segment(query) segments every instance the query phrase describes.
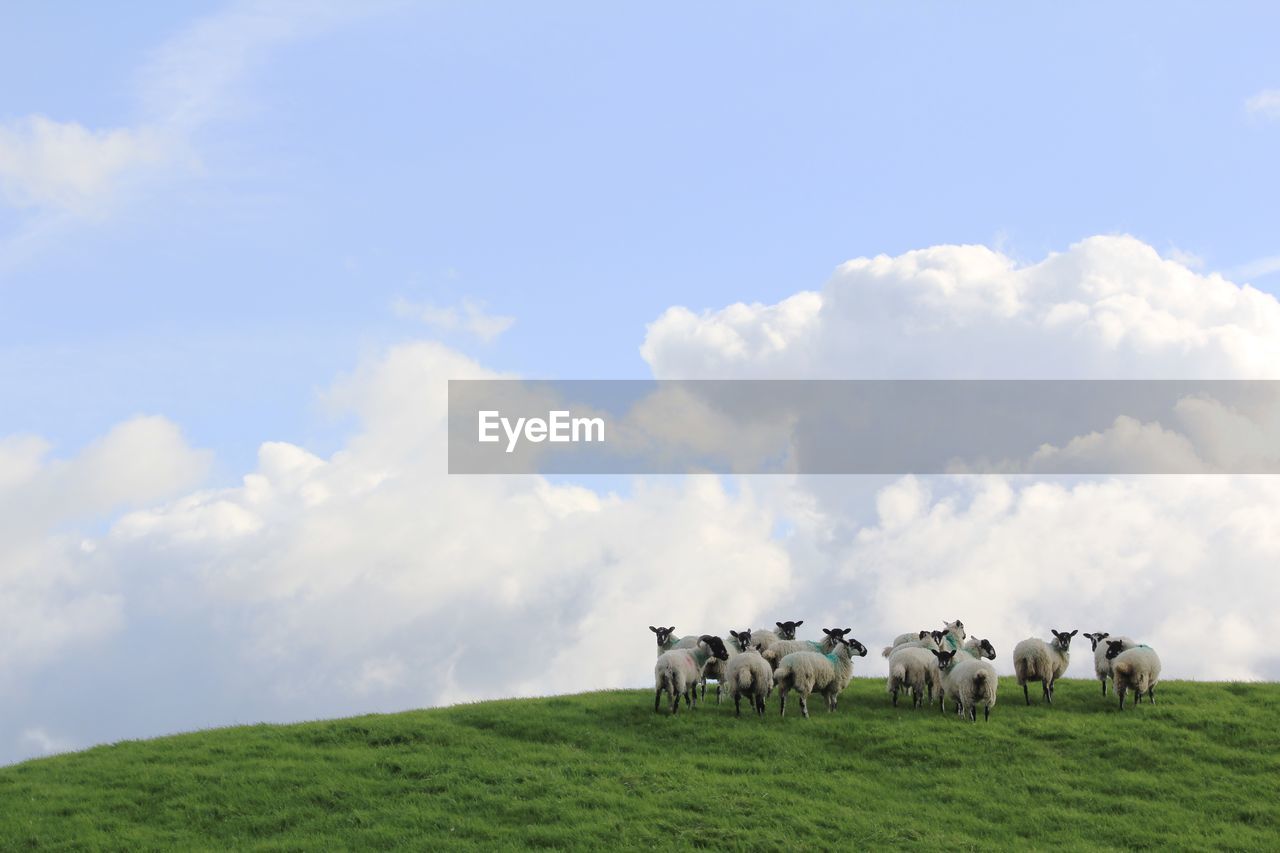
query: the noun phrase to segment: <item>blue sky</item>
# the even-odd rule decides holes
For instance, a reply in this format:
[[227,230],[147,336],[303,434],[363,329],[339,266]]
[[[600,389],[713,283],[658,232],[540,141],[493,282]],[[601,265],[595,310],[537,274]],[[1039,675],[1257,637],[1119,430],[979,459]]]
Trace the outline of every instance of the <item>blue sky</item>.
[[[1280,14],[1271,4],[1044,7],[936,4],[920,8],[816,4],[784,13],[767,5],[618,8],[436,3],[389,5],[262,51],[218,96],[220,111],[189,136],[199,169],[175,169],[99,216],[66,224],[33,249],[5,246],[0,268],[0,433],[32,431],[71,447],[132,412],[164,412],[225,459],[245,460],[264,435],[326,444],[335,428],[311,402],[315,392],[364,354],[422,330],[390,309],[397,298],[448,306],[469,298],[517,323],[490,345],[458,340],[500,369],[554,377],[638,377],[649,373],[637,351],[646,324],[674,303],[701,309],[740,300],[768,302],[821,283],[846,258],[948,242],[983,242],[1032,260],[1092,233],[1130,232],[1162,250],[1191,251],[1210,269],[1227,270],[1277,254],[1274,202],[1280,188],[1280,124],[1249,114],[1246,99],[1280,83],[1273,37]],[[219,3],[129,8],[13,7],[0,28],[0,121],[35,113],[97,129],[146,121],[146,67],[156,52]],[[34,227],[39,211],[6,209],[0,223],[9,236]],[[1280,277],[1263,275],[1254,283],[1274,290]]]

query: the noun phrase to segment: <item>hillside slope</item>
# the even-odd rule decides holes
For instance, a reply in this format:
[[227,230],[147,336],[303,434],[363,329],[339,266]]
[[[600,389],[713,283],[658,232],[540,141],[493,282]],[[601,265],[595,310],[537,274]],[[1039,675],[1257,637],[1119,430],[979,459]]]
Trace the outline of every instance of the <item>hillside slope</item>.
[[282,849],[414,846],[692,846],[778,848],[920,844],[937,848],[1016,847],[1144,847],[1280,849],[1280,685],[1167,682],[1160,687],[1161,704],[1119,714],[1091,680],[1061,682],[1055,707],[1024,707],[1015,685],[1004,679],[992,722],[971,724],[934,712],[891,708],[879,680],[854,679],[836,714],[778,720],[776,696],[767,719],[733,718],[732,706],[711,704],[675,719],[654,714],[648,691],[618,691],[545,699],[508,701],[286,726],[259,725],[117,744],[0,769],[0,848],[263,846]]

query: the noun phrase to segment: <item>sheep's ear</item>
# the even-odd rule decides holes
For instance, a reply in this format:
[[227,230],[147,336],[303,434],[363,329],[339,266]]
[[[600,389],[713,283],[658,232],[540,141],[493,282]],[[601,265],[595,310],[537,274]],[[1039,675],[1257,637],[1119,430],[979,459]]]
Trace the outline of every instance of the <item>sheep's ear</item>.
[[941,654],[938,650],[934,649],[930,649],[929,651],[936,657],[934,658],[941,658]]
[[1070,636],[1074,636],[1078,634],[1078,629],[1073,629],[1070,633],[1069,637]]
[[850,628],[844,628],[843,630],[842,628],[842,633],[846,634],[851,633],[852,629]]
[[657,628],[651,625],[650,624],[649,629],[650,630],[655,633],[655,634],[659,632]]
[[1060,638],[1060,634],[1057,630],[1053,629],[1051,629],[1051,633],[1056,637],[1054,638]]
[[774,623],[780,629],[784,627],[782,622],[778,621]]
[[824,634],[828,635],[829,636],[833,633],[832,629],[824,628],[822,630]]
[[677,629],[673,626],[667,628],[667,632],[674,634],[676,630]]
[[804,620],[799,620],[794,623],[795,627],[799,627],[800,625],[804,624]]
[[729,633],[734,639],[738,639],[740,637],[739,633],[731,629]]

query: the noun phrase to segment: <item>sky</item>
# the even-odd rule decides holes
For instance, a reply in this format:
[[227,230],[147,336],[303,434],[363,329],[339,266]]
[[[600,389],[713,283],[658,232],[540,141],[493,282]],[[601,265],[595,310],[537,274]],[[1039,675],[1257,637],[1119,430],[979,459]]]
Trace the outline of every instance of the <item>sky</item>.
[[[0,205],[0,509],[0,610],[19,638],[0,654],[0,760],[207,725],[385,710],[466,699],[646,682],[647,632],[621,639],[617,661],[573,676],[531,670],[569,666],[590,633],[661,621],[662,589],[699,565],[706,586],[677,606],[676,626],[766,619],[783,605],[896,633],[963,603],[1013,642],[1056,618],[1037,601],[1070,601],[1068,618],[1128,619],[1184,656],[1165,668],[1192,677],[1280,677],[1277,658],[1251,651],[1276,621],[1244,600],[1274,566],[1276,486],[1269,478],[1045,480],[655,478],[647,481],[452,480],[443,474],[442,381],[496,374],[554,378],[739,377],[1280,377],[1280,256],[1273,200],[1280,195],[1280,79],[1274,4],[878,5],[687,4],[623,9],[584,4],[209,3],[91,7],[43,3],[0,10]],[[556,644],[556,654],[488,666],[470,634],[497,620]],[[1196,584],[1225,561],[1232,567],[1217,599]],[[1120,573],[1135,585],[1120,601],[1102,580]],[[1192,629],[1220,638],[1216,651],[1190,637]],[[1050,534],[1063,540],[1053,555],[1034,547]],[[1042,593],[1024,579],[1056,577]]]

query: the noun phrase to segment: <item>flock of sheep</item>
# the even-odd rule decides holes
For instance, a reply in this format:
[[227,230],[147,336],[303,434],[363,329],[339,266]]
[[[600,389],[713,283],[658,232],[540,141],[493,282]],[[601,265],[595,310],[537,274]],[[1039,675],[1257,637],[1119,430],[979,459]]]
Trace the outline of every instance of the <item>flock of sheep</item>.
[[[710,634],[675,637],[675,628],[649,626],[657,641],[654,711],[660,711],[664,695],[669,697],[671,714],[677,713],[681,696],[690,708],[706,693],[706,681],[715,680],[717,703],[726,689],[740,717],[743,697],[761,717],[775,687],[780,695],[780,715],[785,715],[788,693],[796,692],[803,716],[808,717],[808,698],[815,693],[824,696],[829,711],[834,711],[840,693],[852,679],[854,658],[867,656],[866,646],[849,636],[851,629],[824,628],[822,640],[796,640],[796,631],[804,620],[775,622],[777,629],[729,631],[729,642]],[[996,701],[998,679],[991,663],[997,652],[988,640],[968,637],[962,621],[945,622],[942,630],[923,630],[901,634],[882,653],[889,661],[888,691],[896,707],[900,693],[911,693],[914,707],[931,706],[936,697],[943,713],[951,700],[959,716],[975,721],[979,707],[987,720]],[[1161,664],[1155,650],[1128,637],[1096,632],[1083,634],[1093,645],[1095,670],[1105,697],[1110,677],[1123,710],[1127,691],[1134,690],[1136,703],[1146,695],[1153,704]],[[1068,668],[1071,640],[1079,631],[1052,631],[1053,640],[1030,638],[1019,642],[1013,649],[1014,670],[1027,704],[1031,704],[1027,683],[1041,681],[1045,702],[1052,703],[1055,683]]]

